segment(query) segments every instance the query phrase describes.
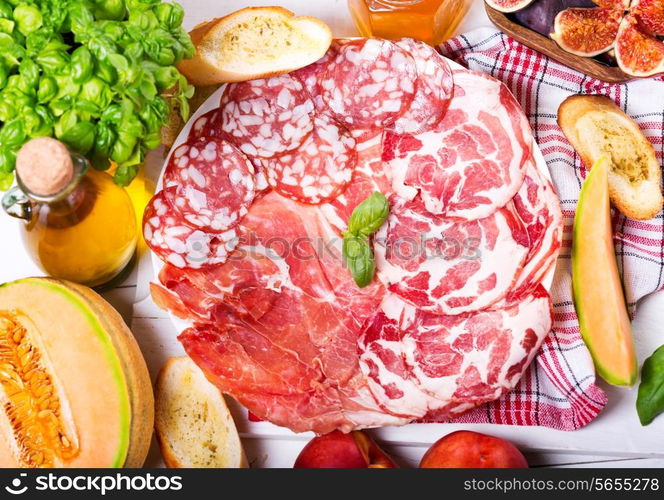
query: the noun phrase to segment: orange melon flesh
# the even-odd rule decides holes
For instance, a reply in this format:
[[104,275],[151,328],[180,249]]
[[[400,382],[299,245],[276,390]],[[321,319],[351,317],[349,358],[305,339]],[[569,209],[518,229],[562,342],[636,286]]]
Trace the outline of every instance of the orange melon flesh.
[[632,386],[637,380],[637,362],[635,354],[630,321],[626,307],[624,295],[615,257],[611,230],[608,179],[609,160],[604,156],[595,163],[582,186],[574,224],[572,255],[572,270],[574,302],[583,338],[592,355],[598,374],[610,384],[622,386]]
[[[34,359],[38,359],[33,372],[21,368],[17,359],[5,356],[0,361],[0,459],[0,466],[19,467],[39,466],[39,460],[45,460],[41,465],[63,467],[121,467],[125,462],[130,441],[131,413],[129,391],[122,365],[108,332],[96,314],[82,298],[64,285],[53,280],[27,279],[0,286],[0,320],[0,327],[14,325],[16,331],[22,327]],[[49,428],[39,416],[39,387],[33,390],[29,375],[37,370],[47,373],[48,386],[53,388],[57,422]],[[27,433],[14,425],[5,405],[8,402],[27,401],[32,411],[26,409],[21,415],[30,415],[29,421],[48,444],[35,444]],[[18,395],[13,386],[2,373],[3,366],[20,378],[24,392]],[[18,349],[6,335],[0,333],[0,347]],[[63,442],[69,446],[63,453]]]

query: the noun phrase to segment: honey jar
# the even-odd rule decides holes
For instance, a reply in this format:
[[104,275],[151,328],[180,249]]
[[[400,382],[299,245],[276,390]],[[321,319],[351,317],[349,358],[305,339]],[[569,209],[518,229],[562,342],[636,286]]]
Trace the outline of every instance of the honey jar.
[[421,40],[432,45],[436,45],[451,37],[455,32],[471,5],[472,0],[348,0],[349,8],[355,23],[362,36],[372,36],[389,39],[396,39],[404,37],[409,37]]

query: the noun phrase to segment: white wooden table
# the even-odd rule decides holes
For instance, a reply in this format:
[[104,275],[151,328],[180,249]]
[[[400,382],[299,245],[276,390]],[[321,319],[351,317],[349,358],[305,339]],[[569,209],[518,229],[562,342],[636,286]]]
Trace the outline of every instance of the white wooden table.
[[[664,447],[662,437],[662,425],[652,428],[654,446],[646,451],[629,445],[607,454],[607,447],[598,443],[610,440],[622,427],[614,408],[608,408],[584,435],[597,440],[598,445],[583,452],[574,451],[574,442],[580,434],[555,432],[547,429],[511,428],[504,426],[483,426],[481,430],[511,439],[524,450],[532,466],[582,467],[664,467]],[[182,354],[181,349],[172,341],[175,331],[167,315],[154,306],[149,298],[148,283],[151,278],[151,266],[144,256],[141,263],[124,282],[104,295],[120,312],[130,325],[140,344],[154,378],[156,373],[167,357]],[[348,14],[345,0],[280,0],[276,1],[226,0],[179,0],[185,9],[185,26],[188,30],[198,23],[245,6],[279,4],[299,14],[314,15],[326,21],[337,36],[356,35],[356,31]],[[309,436],[284,435],[267,432],[262,436],[249,435],[240,428],[246,450],[251,462],[256,466],[290,467]],[[24,253],[18,231],[18,222],[0,213],[0,283],[41,273]],[[647,332],[648,342],[638,342],[640,351],[649,352],[664,341],[664,293],[648,298],[640,306],[639,315],[634,325],[635,335],[638,340],[643,332]],[[409,440],[410,433],[404,432],[402,441],[392,441],[386,448],[405,465],[416,465],[429,444],[445,433],[435,431],[428,440]],[[463,32],[490,24],[484,13],[483,0],[474,0],[473,6],[458,31]],[[146,167],[152,176],[156,177],[161,167],[163,151],[158,150],[149,155]],[[616,405],[628,403],[620,400],[634,397],[611,390],[610,394]],[[161,462],[157,449],[154,445],[147,466],[158,466]]]

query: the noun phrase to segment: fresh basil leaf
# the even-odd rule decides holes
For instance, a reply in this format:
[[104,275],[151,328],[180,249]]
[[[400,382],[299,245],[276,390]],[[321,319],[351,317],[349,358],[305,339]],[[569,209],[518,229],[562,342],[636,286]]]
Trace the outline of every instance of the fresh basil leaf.
[[365,287],[372,282],[375,270],[375,263],[370,245],[367,239],[361,236],[349,235],[344,239],[342,250],[344,260],[350,271],[352,276],[358,287]]
[[389,207],[387,199],[379,192],[375,192],[356,207],[353,211],[348,223],[348,232],[368,236],[377,231],[383,224],[387,218]]
[[92,55],[88,48],[84,46],[81,46],[72,53],[71,60],[71,76],[73,81],[78,84],[84,83],[91,78],[94,68],[94,60]]
[[11,172],[0,172],[0,191],[4,191],[8,190],[12,186],[14,178],[14,174]]
[[641,382],[638,390],[638,394],[636,406],[640,421],[643,426],[650,424],[660,413],[664,412],[664,345],[662,345],[648,358],[644,361],[641,374]]
[[47,103],[53,99],[57,95],[58,91],[57,83],[53,78],[46,76],[42,76],[41,80],[40,78],[37,94],[37,98],[38,102],[43,104]]
[[81,154],[85,154],[94,146],[95,132],[95,127],[90,121],[82,121],[77,123],[72,127],[66,130],[59,138],[65,143]]
[[0,144],[9,148],[20,147],[24,142],[26,138],[24,127],[24,121],[18,118],[5,124],[0,131]]
[[43,18],[41,12],[37,6],[26,4],[28,3],[21,3],[13,10],[13,18],[17,23],[19,31],[23,34],[27,35],[41,27],[43,22]]

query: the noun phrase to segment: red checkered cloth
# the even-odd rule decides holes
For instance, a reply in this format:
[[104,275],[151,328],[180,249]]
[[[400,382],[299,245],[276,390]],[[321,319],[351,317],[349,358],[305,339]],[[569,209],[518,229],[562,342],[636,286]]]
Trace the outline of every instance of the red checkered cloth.
[[[546,161],[561,202],[565,230],[562,247],[551,292],[554,306],[554,326],[536,358],[517,387],[498,401],[483,406],[461,417],[458,421],[469,423],[492,423],[522,425],[539,425],[564,430],[578,429],[593,420],[607,403],[606,394],[596,385],[594,367],[588,351],[582,340],[572,300],[570,260],[573,219],[581,185],[586,172],[578,156],[565,138],[557,123],[557,108],[566,97],[576,94],[602,94],[611,98],[636,121],[654,146],[660,163],[664,154],[664,81],[662,77],[634,81],[626,84],[607,84],[584,75],[552,60],[491,28],[482,28],[450,40],[440,47],[443,54],[471,69],[489,74],[504,82],[516,97],[525,111]],[[639,299],[662,288],[664,281],[664,222],[662,214],[649,221],[632,221],[615,211],[612,216],[616,253],[623,278],[628,304],[632,314]]]

